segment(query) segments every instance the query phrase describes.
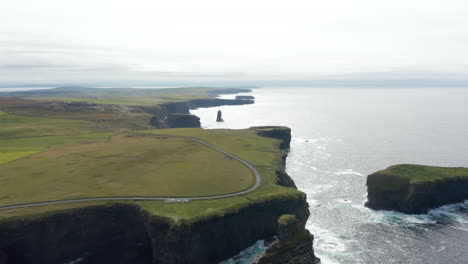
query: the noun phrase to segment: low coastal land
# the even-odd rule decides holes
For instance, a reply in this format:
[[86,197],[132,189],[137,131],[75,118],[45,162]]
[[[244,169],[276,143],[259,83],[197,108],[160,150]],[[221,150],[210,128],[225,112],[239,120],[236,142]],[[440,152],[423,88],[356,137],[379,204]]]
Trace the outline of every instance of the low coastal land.
[[392,166],[388,168],[374,173],[367,177],[368,197],[367,206],[373,209],[393,210],[405,213],[412,213],[414,214],[425,213],[429,210],[443,205],[462,202],[468,198],[468,168],[460,168],[440,167],[406,164]]
[[[249,99],[226,100],[214,98],[219,94],[249,92],[245,89],[188,88],[172,89],[95,89],[67,87],[49,90],[5,94],[0,101],[0,184],[0,263],[65,263],[79,259],[83,263],[113,262],[118,263],[216,263],[230,257],[259,240],[277,235],[279,216],[286,214],[296,215],[298,225],[303,228],[309,215],[305,194],[296,189],[292,180],[285,172],[286,151],[291,138],[290,129],[283,127],[261,127],[239,130],[202,130],[188,110],[193,108],[254,103]],[[48,201],[59,201],[55,204],[14,208],[6,206],[35,204]],[[81,202],[61,202],[87,198],[102,198]],[[105,197],[116,197],[120,199],[110,200]],[[142,199],[132,200],[127,197],[138,197]],[[158,200],[144,199],[157,196]]]

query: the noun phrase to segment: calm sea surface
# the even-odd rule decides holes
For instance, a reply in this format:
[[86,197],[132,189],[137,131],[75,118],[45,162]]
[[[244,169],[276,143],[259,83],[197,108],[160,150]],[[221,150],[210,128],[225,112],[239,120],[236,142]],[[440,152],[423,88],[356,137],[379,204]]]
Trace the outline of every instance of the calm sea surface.
[[[399,89],[381,88],[369,89],[347,88],[261,88],[250,94],[256,97],[254,105],[198,109],[191,112],[201,118],[202,126],[206,128],[243,128],[262,125],[285,125],[291,127],[293,132],[292,146],[287,161],[287,171],[295,181],[299,189],[307,193],[311,214],[307,227],[315,236],[314,248],[324,264],[333,263],[468,263],[468,202],[438,208],[425,215],[408,215],[387,211],[373,211],[363,206],[367,195],[365,181],[368,174],[394,164],[411,163],[445,166],[468,166],[468,89],[446,88],[404,88]],[[252,256],[264,248],[258,243],[234,259],[230,259],[225,263],[248,263]],[[215,123],[217,109],[223,112],[224,123]],[[230,95],[222,98],[234,97]]]

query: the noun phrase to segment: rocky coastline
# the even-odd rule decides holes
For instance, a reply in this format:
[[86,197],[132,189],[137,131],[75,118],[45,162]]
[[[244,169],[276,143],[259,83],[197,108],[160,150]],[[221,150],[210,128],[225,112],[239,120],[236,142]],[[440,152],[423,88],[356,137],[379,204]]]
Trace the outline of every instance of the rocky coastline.
[[314,238],[299,219],[294,215],[282,215],[278,220],[278,234],[277,238],[269,247],[266,251],[255,258],[252,264],[316,264],[320,263],[320,259],[315,256],[312,248]]
[[[435,167],[416,165],[395,165],[384,170],[373,173],[367,177],[368,199],[366,206],[372,209],[381,210],[392,210],[405,213],[414,214],[420,214],[427,213],[430,209],[449,204],[462,202],[468,198],[468,170],[463,168],[449,168]],[[442,172],[447,171],[448,175],[434,179],[417,180],[390,172],[404,166],[414,166],[412,168],[416,168],[427,174],[432,173],[428,170],[435,168]],[[461,170],[467,170],[463,175],[454,175]],[[451,175],[452,171],[455,174]]]
[[216,263],[232,256],[261,239],[274,236],[277,228],[276,219],[281,215],[287,213],[295,213],[304,223],[309,215],[305,198],[301,200],[275,200],[264,203],[257,203],[243,209],[236,213],[208,219],[194,223],[181,221],[176,224],[170,219],[152,216],[134,206],[126,204],[115,204],[108,206],[87,207],[63,212],[32,221],[4,223],[0,224],[0,254],[3,258],[2,264],[25,263],[45,264],[66,263],[82,257],[82,263],[150,263],[172,264],[181,263]]
[[150,125],[157,128],[165,128],[196,127],[200,128],[200,122],[195,121],[198,117],[190,114],[190,110],[202,107],[214,107],[228,105],[238,105],[253,104],[254,100],[226,99],[218,99],[196,99],[183,102],[176,102],[164,103],[154,107],[137,107],[139,111],[154,115],[150,121]]
[[[280,196],[269,199],[252,201],[250,205],[241,208],[237,211],[221,215],[214,215],[194,222],[182,219],[176,220],[149,213],[135,204],[115,203],[69,209],[29,219],[13,218],[0,222],[0,264],[25,263],[46,264],[70,263],[79,259],[81,263],[145,263],[172,264],[185,263],[204,264],[217,263],[234,255],[259,240],[276,236],[278,229],[277,219],[282,215],[289,214],[295,215],[302,228],[309,216],[309,212],[305,193],[300,196],[285,197]],[[282,168],[277,174],[278,182],[285,186],[294,187],[294,183]],[[308,256],[312,253],[312,239],[306,240],[298,245],[298,251]],[[290,130],[280,136],[273,134],[282,140],[282,146],[289,146]]]

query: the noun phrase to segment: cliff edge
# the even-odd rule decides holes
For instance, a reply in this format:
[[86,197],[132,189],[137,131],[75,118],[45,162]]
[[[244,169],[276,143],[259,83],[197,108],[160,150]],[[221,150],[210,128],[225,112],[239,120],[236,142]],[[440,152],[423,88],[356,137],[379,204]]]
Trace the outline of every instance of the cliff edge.
[[261,137],[253,130],[206,130],[194,128],[184,129],[162,129],[154,132],[158,134],[177,134],[181,136],[198,137],[229,152],[242,157],[251,162],[258,162],[262,180],[261,186],[256,190],[247,194],[229,198],[191,201],[187,203],[169,203],[162,201],[121,202],[117,203],[103,202],[59,205],[0,211],[0,263],[48,264],[79,263],[85,264],[106,263],[176,264],[181,263],[206,264],[214,264],[231,257],[260,240],[276,236],[278,229],[277,219],[283,214],[295,214],[303,227],[309,216],[308,206],[305,194],[295,189],[279,185],[279,182],[286,182],[284,170],[285,153],[278,146],[290,144],[277,139]]
[[372,209],[383,210],[392,210],[407,213],[411,213],[415,214],[424,213],[433,208],[448,204],[462,202],[468,198],[468,168],[459,168],[439,167],[405,164],[391,166],[384,170],[378,171],[372,174],[367,177],[368,199],[365,205]]
[[304,224],[294,215],[282,215],[278,221],[278,237],[265,252],[255,258],[252,264],[311,264],[320,263],[320,260],[314,255],[313,246],[313,240],[314,238],[307,229],[305,229]]

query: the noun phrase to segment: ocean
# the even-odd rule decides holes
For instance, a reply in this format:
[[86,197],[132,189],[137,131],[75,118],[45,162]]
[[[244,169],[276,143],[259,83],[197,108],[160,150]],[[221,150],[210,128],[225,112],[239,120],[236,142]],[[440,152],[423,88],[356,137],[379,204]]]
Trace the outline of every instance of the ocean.
[[[468,166],[468,89],[458,88],[305,88],[258,88],[251,93],[256,99],[254,105],[232,106],[199,109],[190,111],[201,118],[202,127],[210,129],[217,128],[245,128],[264,125],[284,125],[292,128],[293,138],[287,160],[287,172],[294,180],[299,189],[307,194],[311,214],[306,227],[315,235],[314,250],[324,264],[347,263],[468,263],[468,202],[441,207],[421,215],[409,215],[388,211],[374,211],[363,206],[367,195],[365,183],[368,174],[395,164],[408,163],[444,166]],[[259,242],[234,258],[223,263],[241,264],[247,263],[265,247]],[[222,111],[224,123],[215,122],[218,109]],[[220,98],[233,98],[235,95],[224,95]]]

